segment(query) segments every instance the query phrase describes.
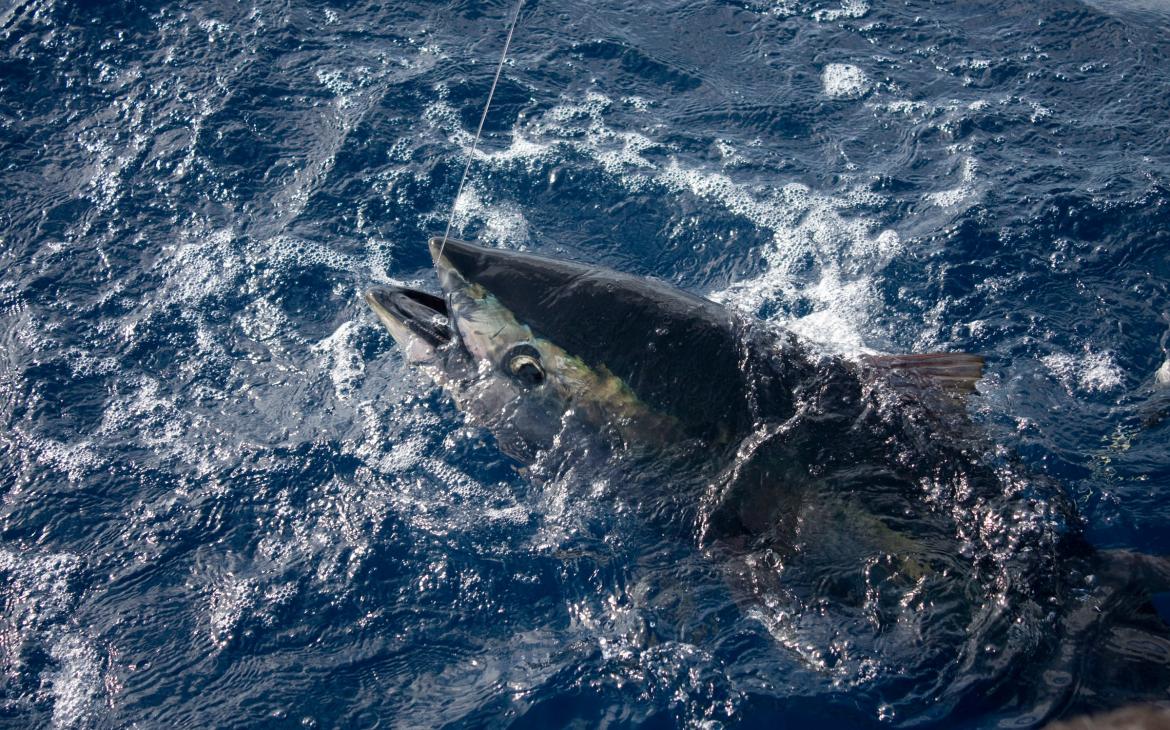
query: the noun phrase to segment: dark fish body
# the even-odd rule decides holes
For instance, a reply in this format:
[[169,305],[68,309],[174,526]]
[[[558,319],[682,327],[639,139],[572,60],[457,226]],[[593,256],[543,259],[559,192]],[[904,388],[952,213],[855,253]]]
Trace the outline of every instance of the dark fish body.
[[[444,297],[401,289],[374,289],[366,297],[412,362],[428,370],[473,420],[495,434],[502,449],[524,463],[589,453],[592,465],[619,475],[624,497],[717,564],[737,603],[816,669],[829,672],[838,662],[898,661],[914,669],[905,679],[907,686],[941,704],[978,686],[983,694],[1004,694],[1003,705],[1034,706],[1042,718],[1071,706],[1086,710],[1108,707],[1108,697],[1077,704],[1078,687],[1049,688],[1041,678],[1019,674],[1023,666],[1044,666],[1051,676],[1081,676],[1086,665],[1113,672],[1131,653],[1095,648],[1091,661],[1075,649],[1100,632],[1125,627],[1131,640],[1170,644],[1160,618],[1149,609],[1152,589],[1170,586],[1170,572],[1159,559],[1094,552],[1083,541],[1072,505],[1057,484],[1028,472],[971,425],[964,402],[982,373],[982,359],[957,352],[849,358],[813,352],[790,333],[740,318],[718,304],[656,281],[576,262],[434,238],[430,243]],[[1170,660],[1152,666],[1170,681]],[[842,625],[853,638],[842,644]]]
[[[761,361],[747,345],[747,326],[723,307],[660,282],[584,264],[524,253],[488,249],[457,241],[448,241],[442,255],[464,276],[492,292],[500,302],[535,332],[596,367],[602,366],[623,381],[648,407],[679,419],[687,435],[726,440],[734,433],[742,433],[758,420],[761,401],[769,411],[782,411],[788,400],[767,380],[778,373],[760,371],[759,366],[774,364]],[[803,355],[794,341],[785,343],[789,358],[800,359]]]

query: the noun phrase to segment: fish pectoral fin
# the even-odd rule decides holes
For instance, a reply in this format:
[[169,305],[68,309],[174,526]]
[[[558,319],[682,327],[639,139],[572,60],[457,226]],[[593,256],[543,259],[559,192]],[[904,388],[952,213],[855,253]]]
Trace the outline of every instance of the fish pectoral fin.
[[915,380],[931,383],[950,395],[961,397],[974,393],[976,384],[982,377],[984,361],[982,356],[965,353],[941,353],[930,353],[894,355],[869,355],[862,357],[865,363],[880,373],[909,377]]

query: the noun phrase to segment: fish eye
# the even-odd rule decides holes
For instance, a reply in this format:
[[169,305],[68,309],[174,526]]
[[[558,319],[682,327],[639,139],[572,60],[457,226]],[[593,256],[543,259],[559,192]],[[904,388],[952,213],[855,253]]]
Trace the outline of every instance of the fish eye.
[[525,343],[514,346],[505,357],[505,366],[508,373],[530,386],[540,385],[545,380],[545,372],[540,360],[540,354],[533,346]]

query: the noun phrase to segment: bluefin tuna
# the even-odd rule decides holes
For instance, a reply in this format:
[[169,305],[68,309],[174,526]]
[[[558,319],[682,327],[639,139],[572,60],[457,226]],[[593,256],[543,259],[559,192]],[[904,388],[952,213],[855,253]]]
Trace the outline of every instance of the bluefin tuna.
[[[905,678],[908,690],[932,697],[962,696],[974,688],[1040,704],[1038,718],[1069,709],[1104,709],[1112,700],[1082,691],[1083,677],[1116,671],[1133,659],[1134,636],[1154,647],[1155,684],[1167,678],[1170,646],[1150,593],[1170,578],[1165,561],[1124,553],[1095,552],[1084,542],[1072,503],[1058,484],[1022,469],[1014,455],[989,442],[967,415],[967,403],[983,373],[983,358],[962,352],[846,357],[817,351],[784,329],[737,315],[719,304],[656,280],[582,263],[451,240],[430,240],[441,296],[401,287],[372,288],[364,297],[412,364],[425,370],[474,422],[494,434],[501,449],[523,465],[559,452],[589,452],[593,460],[655,465],[653,480],[629,474],[633,501],[694,545],[719,568],[738,604],[759,616],[781,637],[810,628],[815,605],[834,616],[826,631],[865,636],[875,661],[899,661],[918,670]],[[823,637],[820,647],[802,656],[821,669],[844,660],[840,643]],[[1040,686],[1056,676],[1077,677],[1078,685]],[[1129,638],[1093,643],[1105,631]]]

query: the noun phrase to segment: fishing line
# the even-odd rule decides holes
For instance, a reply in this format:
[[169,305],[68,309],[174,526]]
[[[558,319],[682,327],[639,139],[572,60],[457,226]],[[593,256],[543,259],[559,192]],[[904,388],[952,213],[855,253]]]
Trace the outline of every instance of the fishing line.
[[472,145],[451,209],[437,258],[441,257],[450,232],[457,204],[467,178],[482,131],[507,55],[513,35],[524,0],[518,0],[503,49]]

